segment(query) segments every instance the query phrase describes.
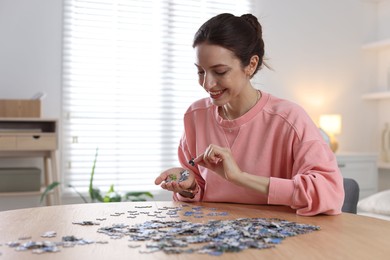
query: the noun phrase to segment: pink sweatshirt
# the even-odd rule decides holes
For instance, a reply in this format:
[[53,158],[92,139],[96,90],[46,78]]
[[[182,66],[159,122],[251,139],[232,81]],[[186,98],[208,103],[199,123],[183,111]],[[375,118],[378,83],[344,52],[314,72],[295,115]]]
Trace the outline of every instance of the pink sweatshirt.
[[[185,129],[178,151],[179,160],[183,167],[193,170],[196,174],[196,179],[200,187],[200,191],[192,200],[175,193],[174,200],[187,201],[222,202],[253,204],[263,204],[286,205],[296,210],[296,214],[309,216],[322,213],[331,215],[340,214],[344,198],[343,180],[337,165],[335,156],[320,134],[319,130],[306,113],[301,107],[291,102],[277,98],[262,91],[262,97],[254,107],[241,117],[231,121],[223,119],[218,113],[218,107],[212,104],[208,98],[202,99],[193,103],[189,108],[184,116],[184,125]],[[269,195],[262,194],[241,186],[236,185],[224,179],[217,174],[201,166],[192,166],[187,162],[205,151],[209,144],[214,144],[224,147],[230,147],[232,154],[241,170],[250,174],[261,176],[270,177]]]

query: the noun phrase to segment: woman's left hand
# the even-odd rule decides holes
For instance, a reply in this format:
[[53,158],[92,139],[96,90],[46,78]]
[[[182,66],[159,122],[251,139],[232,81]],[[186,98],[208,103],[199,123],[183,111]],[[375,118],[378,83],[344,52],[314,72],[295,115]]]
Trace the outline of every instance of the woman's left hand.
[[205,167],[215,172],[227,180],[232,182],[236,182],[241,175],[241,171],[233,157],[230,148],[222,147],[212,144],[207,147],[207,148],[203,154],[196,159],[196,162],[200,165]]
[[[162,184],[161,185],[162,188],[170,191],[177,192],[181,192],[192,188],[197,186],[195,179],[194,174],[191,170],[187,170],[183,168],[175,167],[177,168],[171,168],[161,173],[155,180],[155,184],[158,185]],[[182,177],[182,173],[186,171],[188,171],[188,175],[185,179],[181,180],[179,179]]]

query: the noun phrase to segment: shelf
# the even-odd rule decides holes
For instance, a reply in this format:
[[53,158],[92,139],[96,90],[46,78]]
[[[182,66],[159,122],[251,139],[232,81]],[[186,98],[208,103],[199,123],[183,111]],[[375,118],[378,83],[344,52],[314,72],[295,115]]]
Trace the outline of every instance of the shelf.
[[[38,196],[42,195],[45,190],[45,187],[41,187],[41,189],[36,191],[28,191],[10,192],[0,192],[0,196],[2,197],[7,196]],[[53,193],[53,191],[50,191],[49,194]]]
[[0,192],[0,197],[13,196],[11,197],[16,196],[37,196],[41,195],[41,192],[39,191],[32,191],[28,192]]
[[377,50],[381,49],[388,48],[390,47],[390,39],[385,39],[383,40],[377,41],[368,43],[363,45],[362,48],[364,50]]
[[[8,118],[0,117],[0,158],[6,158],[17,157],[21,158],[26,157],[40,157],[43,161],[43,171],[44,183],[54,182],[59,180],[56,152],[58,147],[57,119],[29,118]],[[24,192],[0,192],[0,196],[29,196],[42,194],[42,190],[38,191]],[[48,206],[61,203],[60,196],[60,190],[56,189],[46,200]]]
[[375,92],[364,94],[362,97],[362,99],[367,100],[375,100],[386,99],[390,99],[390,91],[377,91],[379,92]]
[[390,170],[390,163],[388,162],[378,162],[378,168],[381,169]]

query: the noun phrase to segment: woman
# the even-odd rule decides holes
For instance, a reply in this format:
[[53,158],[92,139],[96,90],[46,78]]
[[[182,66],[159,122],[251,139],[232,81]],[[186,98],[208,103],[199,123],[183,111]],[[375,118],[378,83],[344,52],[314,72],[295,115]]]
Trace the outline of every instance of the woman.
[[318,129],[303,109],[294,103],[277,98],[265,92],[257,90],[252,86],[250,80],[263,65],[264,49],[261,26],[255,16],[248,14],[238,17],[231,14],[221,14],[212,18],[202,25],[195,35],[193,45],[196,55],[195,65],[199,75],[199,83],[209,94],[209,98],[198,100],[191,105],[184,116],[184,133],[179,144],[178,155],[182,167],[167,169],[156,178],[155,183],[164,189],[173,191],[174,200],[187,201],[226,202],[237,203],[287,205],[296,210],[296,214],[309,216],[319,214],[340,215],[344,197],[343,181],[334,155],[321,136]]

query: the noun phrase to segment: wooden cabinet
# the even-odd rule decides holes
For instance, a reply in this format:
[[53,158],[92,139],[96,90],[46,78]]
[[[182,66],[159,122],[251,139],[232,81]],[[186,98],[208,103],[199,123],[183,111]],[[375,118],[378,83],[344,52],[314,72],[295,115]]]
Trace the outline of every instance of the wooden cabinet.
[[377,192],[378,188],[378,175],[377,160],[378,156],[375,154],[364,154],[352,153],[350,154],[336,154],[338,165],[341,171],[342,175],[346,178],[351,178],[357,181],[359,185],[360,189],[360,199],[361,199]]
[[[53,119],[29,118],[0,118],[0,157],[38,157],[43,158],[44,165],[43,174],[43,185],[42,190],[51,183],[59,180],[58,174],[56,152],[58,148],[58,141],[57,120]],[[47,197],[47,205],[60,204],[60,193],[58,187],[54,192],[54,193]],[[9,193],[1,192],[0,196],[23,195],[28,195],[32,192],[13,192]]]

